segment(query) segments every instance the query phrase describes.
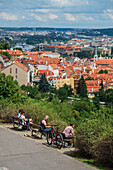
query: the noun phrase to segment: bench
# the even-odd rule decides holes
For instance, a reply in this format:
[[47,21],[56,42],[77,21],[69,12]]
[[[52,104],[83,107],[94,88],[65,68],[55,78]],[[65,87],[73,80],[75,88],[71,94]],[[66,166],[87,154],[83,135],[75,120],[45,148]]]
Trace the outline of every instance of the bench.
[[19,129],[20,127],[24,130],[28,130],[28,125],[25,124],[24,126],[22,123],[22,119],[19,119],[18,116],[11,116],[13,120],[13,127]]
[[65,138],[65,134],[63,133],[61,133],[63,138],[63,147],[66,147],[70,145],[70,147],[72,143],[72,139],[69,139]]
[[[43,134],[45,137],[45,133],[42,131],[42,127],[39,125],[35,124],[31,124],[31,135],[33,136],[37,136],[38,138],[42,139]],[[34,134],[35,132],[35,135]]]

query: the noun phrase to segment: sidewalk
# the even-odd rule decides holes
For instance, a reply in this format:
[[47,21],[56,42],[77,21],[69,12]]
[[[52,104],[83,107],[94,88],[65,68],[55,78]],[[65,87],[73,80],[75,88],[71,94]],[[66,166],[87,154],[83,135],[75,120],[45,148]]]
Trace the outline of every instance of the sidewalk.
[[74,159],[63,154],[52,148],[50,148],[42,144],[40,143],[42,142],[37,142],[33,140],[29,140],[29,138],[22,136],[19,135],[15,133],[10,132],[10,131],[0,127],[0,167],[6,167],[10,170],[71,170],[92,170],[97,169],[92,167],[91,167]]

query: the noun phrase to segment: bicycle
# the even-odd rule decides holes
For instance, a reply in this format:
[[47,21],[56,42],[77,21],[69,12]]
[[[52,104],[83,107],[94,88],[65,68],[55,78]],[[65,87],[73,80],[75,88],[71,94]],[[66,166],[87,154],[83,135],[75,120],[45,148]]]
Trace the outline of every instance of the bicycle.
[[61,149],[63,145],[63,139],[62,135],[59,131],[59,130],[58,126],[56,132],[53,127],[53,126],[57,126],[59,125],[55,125],[55,124],[51,126],[51,131],[47,133],[47,142],[50,146],[52,143],[56,144],[58,149]]

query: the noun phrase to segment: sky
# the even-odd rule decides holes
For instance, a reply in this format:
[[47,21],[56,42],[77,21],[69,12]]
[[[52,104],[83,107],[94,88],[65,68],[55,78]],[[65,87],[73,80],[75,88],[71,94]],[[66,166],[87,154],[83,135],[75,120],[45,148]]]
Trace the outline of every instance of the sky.
[[113,28],[113,0],[0,0],[0,27],[45,27],[64,28]]

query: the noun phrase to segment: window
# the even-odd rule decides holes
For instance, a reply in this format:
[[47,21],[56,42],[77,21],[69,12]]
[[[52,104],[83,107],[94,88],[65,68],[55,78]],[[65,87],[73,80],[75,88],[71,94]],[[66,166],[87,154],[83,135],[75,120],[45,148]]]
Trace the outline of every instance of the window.
[[12,68],[10,68],[10,75],[12,72]]
[[19,77],[15,76],[16,79]]
[[16,73],[17,75],[17,67],[15,71]]
[[60,85],[57,86],[60,87]]

